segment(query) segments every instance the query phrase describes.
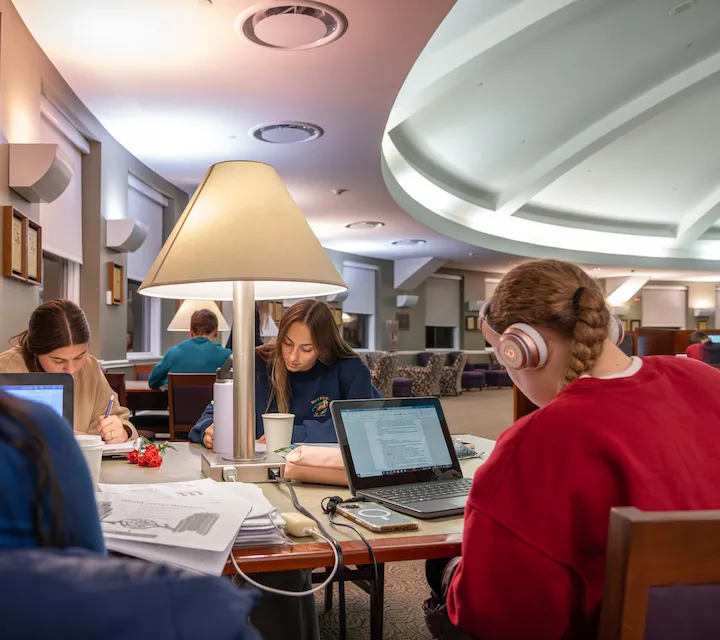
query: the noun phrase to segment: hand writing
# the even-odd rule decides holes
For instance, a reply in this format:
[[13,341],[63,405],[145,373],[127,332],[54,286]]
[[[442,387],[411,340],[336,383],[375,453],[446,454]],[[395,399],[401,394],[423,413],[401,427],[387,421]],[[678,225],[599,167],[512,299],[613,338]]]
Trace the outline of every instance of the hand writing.
[[99,428],[99,432],[105,443],[110,444],[116,444],[126,442],[129,437],[127,431],[119,418],[115,415],[111,415],[106,418],[102,415],[98,420]]

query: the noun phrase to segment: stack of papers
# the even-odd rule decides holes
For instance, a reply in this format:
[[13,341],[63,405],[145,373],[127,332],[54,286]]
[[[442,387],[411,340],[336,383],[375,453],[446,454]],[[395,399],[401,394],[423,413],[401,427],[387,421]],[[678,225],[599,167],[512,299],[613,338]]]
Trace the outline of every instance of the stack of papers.
[[103,532],[108,549],[150,561],[182,568],[201,573],[221,575],[233,546],[283,544],[286,540],[282,531],[284,522],[256,485],[240,483],[217,483],[210,479],[196,481],[159,484],[98,484],[102,493],[96,494]]

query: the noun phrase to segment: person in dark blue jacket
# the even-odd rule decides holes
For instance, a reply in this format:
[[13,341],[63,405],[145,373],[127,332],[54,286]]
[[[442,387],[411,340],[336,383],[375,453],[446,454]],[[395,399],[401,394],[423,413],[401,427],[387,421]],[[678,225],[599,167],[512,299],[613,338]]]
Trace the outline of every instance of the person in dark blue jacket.
[[0,394],[0,550],[47,546],[62,548],[73,547],[104,553],[105,547],[96,506],[91,478],[83,455],[75,441],[73,431],[69,424],[48,407]]
[[[17,640],[57,637],[129,640],[139,637],[137,623],[152,630],[140,635],[158,640],[176,640],[193,637],[208,637],[217,640],[261,640],[247,620],[258,595],[254,589],[237,589],[221,577],[199,576],[169,567],[107,557],[89,470],[69,424],[49,407],[0,394],[0,601],[2,605],[2,637]],[[147,602],[165,602],[164,606],[153,610],[150,621],[135,615]]]
[[156,390],[168,383],[168,373],[215,373],[225,362],[232,352],[215,341],[218,335],[218,318],[212,311],[205,309],[194,311],[191,318],[190,338],[169,349],[160,362],[153,369],[148,380],[149,387]]
[[[329,307],[323,301],[303,300],[290,307],[280,320],[277,339],[256,349],[255,409],[256,413],[256,436],[262,440],[264,432],[261,414],[270,412],[291,413],[295,415],[292,442],[337,442],[328,404],[333,400],[346,399],[364,399],[380,396],[372,385],[370,371],[361,359],[342,339]],[[204,444],[209,449],[213,446],[214,424],[213,406],[211,402],[189,434],[190,441]]]

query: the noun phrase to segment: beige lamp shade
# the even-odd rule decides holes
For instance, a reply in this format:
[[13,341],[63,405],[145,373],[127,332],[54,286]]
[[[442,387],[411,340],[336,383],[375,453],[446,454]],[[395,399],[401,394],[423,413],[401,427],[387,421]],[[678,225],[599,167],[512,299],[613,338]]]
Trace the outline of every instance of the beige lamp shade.
[[343,292],[346,286],[275,170],[267,164],[245,161],[228,161],[211,166],[164,245],[139,290],[145,295],[163,298],[217,300],[233,300],[233,282],[252,280],[255,284],[255,299],[309,298]]
[[215,314],[218,320],[218,331],[229,331],[230,328],[226,320],[223,316],[218,306],[214,301],[192,300],[185,300],[178,310],[167,328],[168,331],[180,331],[189,332],[191,327],[191,318],[194,313],[199,310],[208,310]]

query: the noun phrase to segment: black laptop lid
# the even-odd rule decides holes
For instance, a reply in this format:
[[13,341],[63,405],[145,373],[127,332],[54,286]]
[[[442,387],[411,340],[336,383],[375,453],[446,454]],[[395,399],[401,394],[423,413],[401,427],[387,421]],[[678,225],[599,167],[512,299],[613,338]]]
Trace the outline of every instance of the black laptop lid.
[[74,421],[74,380],[70,374],[62,373],[0,373],[0,391],[4,392],[21,399],[47,405],[60,416],[65,418],[72,428]]
[[460,471],[460,467],[439,400],[434,397],[424,398],[404,398],[332,401],[330,406],[334,424],[347,472],[351,490],[355,491],[432,480],[440,472],[452,470]]

